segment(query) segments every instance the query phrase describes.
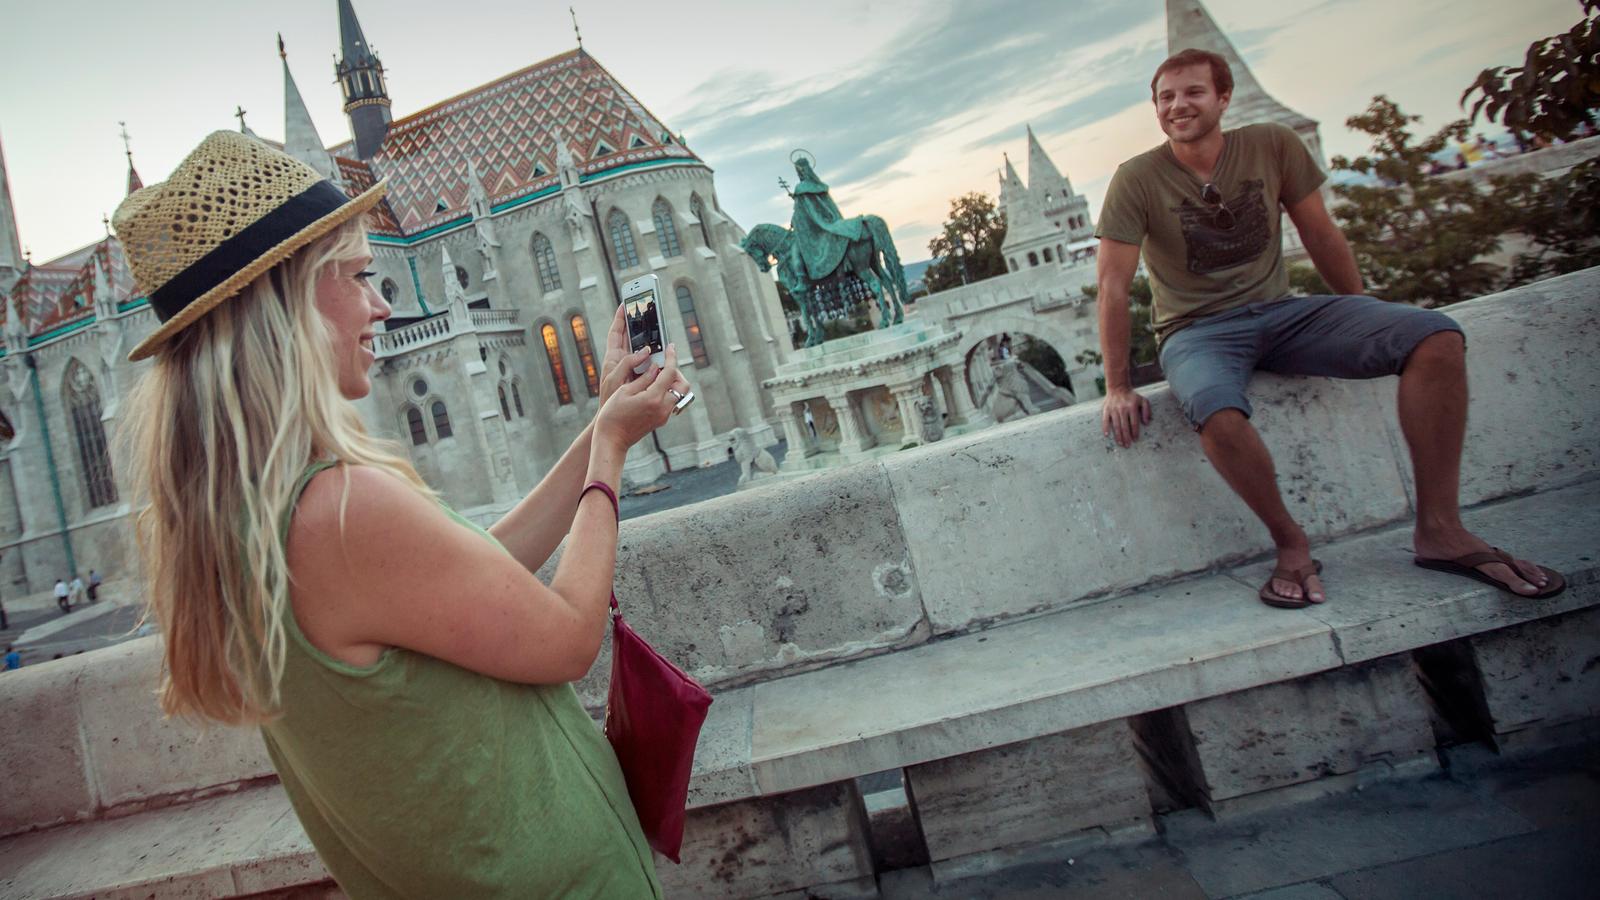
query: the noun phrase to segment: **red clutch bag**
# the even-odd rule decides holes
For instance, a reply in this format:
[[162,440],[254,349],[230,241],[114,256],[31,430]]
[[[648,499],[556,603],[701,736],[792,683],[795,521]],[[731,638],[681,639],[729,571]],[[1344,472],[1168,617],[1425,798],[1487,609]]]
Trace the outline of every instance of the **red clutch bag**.
[[[612,621],[612,667],[604,730],[620,765],[634,807],[650,847],[678,864],[685,822],[687,793],[698,736],[713,699],[703,686],[657,652],[623,620],[614,592],[611,597]],[[608,485],[596,482],[593,486],[604,491],[615,505],[617,500]]]

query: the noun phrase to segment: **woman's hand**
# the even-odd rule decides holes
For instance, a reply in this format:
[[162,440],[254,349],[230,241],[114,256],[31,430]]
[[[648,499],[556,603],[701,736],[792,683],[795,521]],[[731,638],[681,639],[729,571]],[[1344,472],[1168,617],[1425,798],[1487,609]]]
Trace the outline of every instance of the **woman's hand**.
[[599,398],[602,408],[618,388],[633,379],[633,369],[645,361],[649,355],[648,349],[630,354],[623,306],[618,306],[609,330],[601,371]]
[[[652,431],[664,425],[673,413],[680,396],[689,392],[688,383],[678,371],[675,345],[669,345],[665,352],[665,367],[653,366],[643,374],[618,386],[605,402],[596,418],[594,433],[596,441],[604,441],[623,452]],[[631,355],[623,358],[626,365],[638,364],[627,362],[638,355]]]

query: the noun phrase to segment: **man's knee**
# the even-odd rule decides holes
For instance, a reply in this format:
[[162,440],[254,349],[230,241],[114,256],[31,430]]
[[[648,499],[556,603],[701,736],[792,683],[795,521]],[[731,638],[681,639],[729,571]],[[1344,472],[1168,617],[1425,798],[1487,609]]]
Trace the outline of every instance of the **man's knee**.
[[1249,418],[1243,409],[1232,407],[1225,407],[1212,412],[1196,429],[1206,439],[1226,439],[1250,428]]
[[1439,330],[1419,341],[1407,358],[1403,367],[1403,371],[1418,365],[1433,370],[1442,369],[1458,369],[1464,365],[1465,351],[1465,343],[1464,336],[1459,330]]

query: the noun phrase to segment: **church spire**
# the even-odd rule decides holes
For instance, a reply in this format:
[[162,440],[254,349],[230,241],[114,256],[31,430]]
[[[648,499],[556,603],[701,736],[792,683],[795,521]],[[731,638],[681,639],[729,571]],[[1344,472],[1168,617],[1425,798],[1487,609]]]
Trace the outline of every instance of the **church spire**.
[[344,97],[344,109],[349,119],[358,157],[365,160],[374,156],[382,143],[391,120],[390,103],[384,79],[384,69],[375,52],[367,42],[350,0],[338,0],[342,54],[334,66]]
[[1218,54],[1228,62],[1235,82],[1225,122],[1226,127],[1234,128],[1265,122],[1277,122],[1292,128],[1310,145],[1320,161],[1320,142],[1315,121],[1286,107],[1266,93],[1200,0],[1167,0],[1168,51],[1170,55],[1191,48],[1204,50]]
[[279,52],[283,67],[285,99],[285,130],[284,149],[286,153],[308,164],[325,178],[337,181],[337,170],[332,158],[327,152],[318,134],[287,63],[285,46],[281,34],[278,37]]
[[3,146],[0,146],[0,287],[9,290],[10,284],[26,267],[16,224],[3,153]]
[[126,129],[126,123],[119,121],[121,128],[120,135],[124,144],[128,165],[126,188],[126,194],[130,195],[144,186],[135,168],[131,155],[130,136]]

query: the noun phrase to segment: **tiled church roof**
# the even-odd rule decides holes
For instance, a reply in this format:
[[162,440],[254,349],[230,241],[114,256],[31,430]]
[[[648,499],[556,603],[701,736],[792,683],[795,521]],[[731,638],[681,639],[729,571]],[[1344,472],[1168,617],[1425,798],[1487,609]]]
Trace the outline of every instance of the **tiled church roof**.
[[95,305],[95,288],[94,267],[109,265],[111,284],[116,302],[126,301],[134,295],[134,284],[121,244],[115,237],[109,237],[44,264],[30,267],[13,289],[27,311],[31,333],[38,333],[87,317],[93,313]]
[[[335,156],[334,161],[338,168],[346,190],[351,197],[356,196],[373,186],[377,180],[368,165],[362,161]],[[400,237],[402,233],[395,219],[387,197],[370,210],[367,216],[367,226],[369,233]]]
[[[580,49],[558,55],[392,123],[381,149],[367,162],[372,175],[390,179],[389,210],[402,232],[409,234],[461,217],[469,204],[467,158],[472,157],[492,203],[523,196],[559,183],[555,152],[557,141],[566,140],[584,175],[593,175],[643,161],[673,157],[698,161],[697,157],[666,133],[665,127],[590,55]],[[340,159],[341,170],[348,171],[346,160]],[[342,144],[334,152],[350,152]]]

